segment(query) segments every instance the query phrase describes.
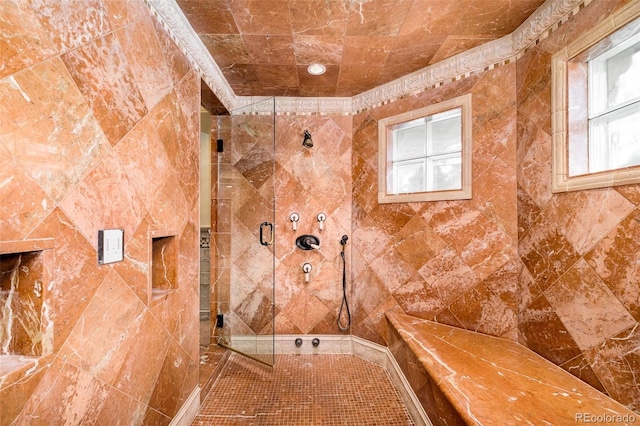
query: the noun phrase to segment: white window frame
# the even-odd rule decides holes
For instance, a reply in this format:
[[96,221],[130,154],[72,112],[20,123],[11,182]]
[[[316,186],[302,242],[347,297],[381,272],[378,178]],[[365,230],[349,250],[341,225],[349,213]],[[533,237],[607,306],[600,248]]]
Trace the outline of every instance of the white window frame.
[[[640,29],[640,21],[634,22],[640,15],[640,2],[631,2],[581,36],[565,48],[554,55],[552,59],[552,136],[553,140],[552,153],[552,191],[557,193],[622,185],[640,183],[640,165],[594,172],[588,172],[594,163],[589,164],[593,155],[586,154],[596,145],[592,139],[595,135],[592,131],[594,124],[604,113],[617,114],[602,108],[594,108],[594,104],[602,94],[602,90],[596,88],[600,85],[594,78],[594,63],[597,68],[599,60],[613,55],[625,48],[624,43]],[[581,85],[588,89],[588,105],[577,104],[575,100],[570,99],[570,66],[575,64],[587,65],[591,69]],[[588,116],[577,118],[571,116],[575,111],[589,109]],[[576,149],[576,140],[582,147],[582,153],[570,152],[570,148]],[[570,164],[580,170],[576,174],[569,169]],[[634,100],[621,105],[630,105],[638,100]],[[618,30],[633,23],[622,31]]]
[[[433,201],[471,199],[472,195],[471,168],[471,128],[472,124],[471,105],[471,93],[416,110],[379,120],[378,125],[379,152],[378,177],[378,203],[385,203]],[[392,136],[392,128],[397,125],[451,111],[460,108],[461,126],[461,185],[460,189],[442,190],[428,190],[423,192],[395,193],[395,171],[398,163],[393,161],[395,148]],[[435,157],[441,158],[459,152],[455,151],[432,156],[426,151],[424,156],[402,161],[423,161],[425,165],[431,159]],[[425,168],[425,180],[430,172]]]

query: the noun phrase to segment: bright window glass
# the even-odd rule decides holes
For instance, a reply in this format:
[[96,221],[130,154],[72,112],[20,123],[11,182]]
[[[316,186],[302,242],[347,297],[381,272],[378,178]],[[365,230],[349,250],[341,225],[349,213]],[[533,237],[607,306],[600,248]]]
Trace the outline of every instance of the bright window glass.
[[378,191],[378,202],[384,203],[453,200],[470,199],[472,187],[471,174],[471,129],[472,125],[471,110],[471,95],[467,94],[415,110],[379,120],[378,124],[379,146]]
[[392,152],[392,177],[389,182],[388,192],[393,194],[461,189],[462,185],[461,173],[462,153],[462,136],[461,107],[455,109],[391,126]]
[[593,173],[640,165],[640,33],[589,61],[589,173]]

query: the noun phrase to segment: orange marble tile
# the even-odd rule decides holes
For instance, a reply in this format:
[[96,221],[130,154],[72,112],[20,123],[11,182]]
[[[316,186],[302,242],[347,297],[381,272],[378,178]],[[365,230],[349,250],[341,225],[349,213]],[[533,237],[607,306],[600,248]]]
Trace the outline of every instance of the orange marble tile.
[[518,90],[518,113],[524,115],[536,125],[541,130],[548,134],[551,134],[551,112],[550,108],[551,104],[551,81],[549,77],[551,70],[551,54],[547,51],[540,49],[536,49],[531,52],[528,66],[523,68],[519,68],[522,80]]
[[371,212],[377,205],[377,169],[363,163],[361,171],[355,178],[352,186],[354,202],[367,213]]
[[309,64],[317,62],[324,64],[331,65],[341,64],[343,49],[342,43],[343,37],[327,35],[319,36],[313,36],[297,35],[293,41],[293,49],[295,53],[295,62],[302,64]]
[[27,2],[2,2],[0,8],[0,79],[12,74],[59,53],[53,41],[53,36],[43,24]]
[[125,52],[115,36],[110,34],[63,55],[62,59],[95,115],[111,144],[115,146],[124,135],[148,112],[128,64]]
[[518,264],[518,274],[517,281],[518,289],[517,293],[518,297],[518,312],[521,312],[535,300],[542,292],[534,280],[532,276],[524,264],[520,261]]
[[99,0],[90,0],[82,2],[68,1],[58,2],[43,2],[31,1],[30,6],[39,18],[42,25],[52,35],[52,39],[59,52],[63,53],[78,47],[92,40],[103,36],[111,30],[103,3]]
[[393,293],[394,298],[403,311],[409,315],[427,319],[433,319],[437,313],[444,309],[446,305],[439,295],[437,289],[433,286],[425,284],[423,278],[418,275],[414,275],[402,286],[396,289]]
[[153,20],[153,22],[160,47],[167,62],[173,83],[175,86],[190,70],[190,63],[187,57],[173,41],[167,33],[162,30],[161,25],[157,20]]
[[582,350],[588,349],[617,333],[635,324],[635,320],[593,270],[584,260],[580,260],[574,265],[552,286],[545,291],[545,296],[575,341]]
[[200,225],[193,219],[195,215],[191,215],[191,219],[187,222],[179,236],[179,251],[178,264],[180,268],[178,275],[179,282],[179,286],[187,288],[190,287],[194,290],[199,290],[200,271],[197,264],[193,263],[193,259],[200,259]]
[[[0,86],[0,96],[3,100],[0,112],[6,119],[0,126],[0,136],[17,161],[55,202],[59,202],[70,189],[78,183],[83,176],[97,164],[99,158],[111,148],[99,125],[64,65],[59,59],[57,58],[38,64],[7,79]],[[70,163],[69,158],[75,159]]]
[[110,23],[111,29],[115,31],[123,26],[143,18],[149,13],[148,8],[141,2],[125,0],[102,0],[103,5]]
[[465,292],[462,296],[452,303],[449,308],[451,312],[460,322],[465,329],[495,336],[499,336],[516,327],[517,323],[517,315],[514,304],[502,298],[489,289],[487,283],[483,282],[469,291]]
[[156,380],[154,388],[148,403],[149,407],[161,413],[169,418],[173,418],[181,406],[182,401],[182,388],[189,370],[190,365],[193,361],[190,360],[186,352],[178,345],[176,341],[171,341],[162,367]]
[[[371,117],[366,112],[354,118],[354,122],[353,149],[354,153],[358,155],[365,163],[369,163],[373,165],[377,165],[377,144],[375,141],[377,138],[377,122]],[[357,125],[355,121],[359,118],[363,121]]]
[[593,370],[583,354],[580,355],[572,359],[561,365],[561,367],[572,374],[606,395],[608,395],[606,390]]
[[495,336],[503,336],[510,331],[517,329],[518,319],[518,290],[516,282],[517,266],[512,263],[507,263],[487,277],[478,285],[451,304],[449,308],[454,315],[463,325],[465,329],[471,330]]
[[362,64],[366,60],[375,63],[382,63],[386,62],[394,47],[387,38],[383,37],[359,36],[351,36],[344,39],[344,52],[342,62],[344,64]]
[[0,240],[15,240],[23,238],[33,230],[51,211],[54,207],[54,201],[43,191],[41,187],[26,174],[20,166],[13,161],[13,156],[4,146],[0,144],[0,181],[5,182],[0,188]]
[[356,229],[353,232],[353,239],[358,242],[354,248],[359,251],[368,264],[379,255],[385,251],[388,246],[392,243],[392,237],[386,234],[381,226],[368,216],[358,224]]
[[292,29],[293,33],[307,34],[312,35],[316,34],[321,35],[333,35],[344,36],[349,10],[345,2],[332,0],[328,2],[328,8],[322,7],[318,7],[326,3],[319,0],[295,0],[290,3],[290,10],[292,21]]
[[176,177],[170,176],[161,188],[159,188],[150,210],[149,216],[152,221],[154,229],[159,230],[170,230],[177,234],[184,226],[189,215],[189,211],[186,197],[180,187],[175,185]]
[[526,153],[522,161],[518,164],[517,173],[517,183],[540,208],[544,207],[551,197],[551,180],[547,178],[551,173],[551,139],[550,135],[544,132],[535,132],[534,139],[530,142],[532,146]]
[[612,291],[636,320],[640,322],[640,274],[638,258],[640,251],[638,244],[640,240],[640,212],[636,209],[612,231],[600,241],[598,245],[585,256],[586,260]]
[[351,304],[355,313],[365,319],[370,314],[389,297],[390,293],[386,287],[384,282],[380,281],[371,270],[365,270],[357,277],[352,281],[353,295]]
[[347,36],[370,35],[368,36],[397,34],[408,10],[411,5],[411,1],[404,0],[392,2],[388,1],[372,3],[356,3],[350,4],[350,12],[347,24]]
[[78,321],[77,326],[73,329],[59,353],[59,358],[64,361],[76,365],[94,376],[109,384],[113,383],[131,346],[135,340],[135,334],[140,325],[144,306],[118,275],[113,271],[107,275]]
[[65,213],[57,207],[28,237],[33,238],[55,238],[55,260],[50,293],[52,305],[51,314],[55,327],[54,351],[59,350],[100,285],[108,271],[98,266],[97,261],[97,252]]
[[390,247],[382,253],[373,261],[369,265],[371,270],[381,282],[385,283],[386,289],[391,293],[406,283],[412,276],[415,270],[405,261],[393,247]]
[[[139,401],[124,394],[113,388],[109,388],[103,405],[95,420],[95,425],[107,425],[122,424],[122,419],[126,418],[130,422],[136,424],[143,424],[148,406]],[[113,413],[118,413],[116,418]]]
[[552,362],[559,365],[571,359],[580,354],[580,349],[571,336],[543,294],[537,298],[522,311],[519,315],[518,321],[519,341],[528,348],[541,355]]
[[247,0],[229,0],[228,5],[229,9],[233,12],[235,21],[241,34],[256,34],[257,31],[264,34],[290,34],[291,28],[291,19],[287,4],[273,0],[267,0],[257,3]]
[[[48,370],[28,400],[23,410],[15,419],[16,424],[27,423],[46,424],[42,419],[64,419],[74,418],[86,422],[93,422],[99,414],[109,392],[109,385],[85,371],[58,358]],[[82,392],[67,392],[66,389],[82,386]],[[34,420],[33,413],[38,413]]]
[[33,393],[51,365],[54,358],[52,354],[44,358],[40,358],[37,363],[33,362],[18,370],[9,375],[4,375],[0,388],[0,405],[4,418],[9,419],[15,419],[20,413],[29,399],[24,397]]
[[167,94],[171,91],[172,83],[170,70],[155,32],[152,18],[148,17],[125,27],[115,33],[120,45],[127,47],[125,52],[131,73],[138,89],[145,102],[147,110],[151,111],[156,104]]
[[441,298],[448,304],[470,289],[479,281],[472,269],[467,265],[464,262],[450,246],[448,246],[439,252],[434,258],[430,260],[418,271],[428,285],[436,288]]
[[517,202],[518,207],[517,211],[518,217],[518,235],[523,235],[527,232],[534,221],[541,211],[541,210],[522,187],[518,186],[517,194],[518,194]]
[[403,257],[414,269],[418,270],[428,261],[432,259],[435,255],[446,247],[446,242],[432,230],[420,216],[416,215],[404,226],[400,232],[396,234],[396,249]]
[[[125,173],[129,176],[137,194],[143,201],[145,209],[150,209],[155,199],[167,181],[171,179],[171,184],[175,185],[175,176],[171,173],[173,169],[157,130],[158,126],[163,126],[163,122],[156,121],[159,117],[154,114],[143,119],[132,131],[127,134],[115,148],[114,154]],[[148,165],[140,168],[140,161]],[[165,116],[163,121],[171,120]]]
[[[616,227],[619,222],[634,210],[634,205],[616,191],[610,188],[587,191],[566,193],[554,197],[547,206],[545,210],[550,220],[558,224],[559,230],[564,234],[568,241],[579,254],[584,254],[593,248],[595,244]],[[584,223],[590,223],[585,230]]]
[[[118,228],[124,228],[125,235],[133,235],[143,216],[144,206],[142,201],[131,184],[131,181],[115,155],[111,154],[102,159],[101,163],[70,193],[60,205],[62,209],[76,224],[93,246],[97,248],[97,233],[99,229]],[[112,194],[119,194],[115,199]]]
[[471,36],[453,35],[455,36],[447,36],[445,40],[441,44],[436,52],[432,56],[430,64],[434,64],[438,62],[453,56],[456,54],[494,40],[496,38],[489,35]]
[[394,235],[400,232],[411,219],[415,215],[415,211],[406,203],[393,203],[391,204],[379,204],[369,211],[369,216],[378,223],[381,228],[389,235]]
[[558,229],[556,224],[543,213],[538,218],[528,233],[521,237],[518,250],[521,258],[538,285],[543,291],[554,282],[573,264],[578,260],[579,255]]
[[[226,0],[212,0],[205,2],[194,2],[186,0],[177,0],[180,7],[189,18],[189,22],[196,32],[207,34],[229,34],[238,33],[237,25],[234,21]],[[210,19],[209,16],[216,16],[216,19]]]
[[[112,385],[123,393],[132,397],[139,401],[148,401],[152,392],[170,342],[169,338],[156,318],[147,311],[140,320],[140,327],[133,332],[138,337],[133,340]],[[127,372],[133,370],[141,372],[132,378]],[[145,336],[155,336],[155,339],[146,339]]]
[[639,341],[638,324],[617,334],[606,340],[600,345],[591,349],[585,353],[585,357],[590,363],[593,370],[609,395],[637,413],[640,409],[640,388],[636,374],[639,361],[637,351]]
[[628,185],[626,186],[619,186],[615,188],[621,194],[635,205],[638,206],[640,205],[640,187],[637,185]]

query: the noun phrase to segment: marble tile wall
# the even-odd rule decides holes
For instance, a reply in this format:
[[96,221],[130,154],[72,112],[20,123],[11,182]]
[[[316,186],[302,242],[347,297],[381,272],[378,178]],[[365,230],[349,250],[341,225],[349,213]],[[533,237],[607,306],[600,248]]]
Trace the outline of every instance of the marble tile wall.
[[[342,280],[341,237],[346,234],[352,242],[351,228],[352,198],[351,168],[352,154],[352,118],[347,116],[278,116],[276,121],[277,137],[275,186],[276,200],[276,283],[276,329],[278,334],[340,334],[337,321],[342,295]],[[303,234],[311,234],[320,238],[320,250],[304,251],[295,246],[296,237]],[[302,146],[303,134],[306,129],[311,133],[314,145],[311,149]],[[312,265],[309,282],[305,283],[302,266],[306,261]],[[299,213],[298,230],[294,232],[290,218],[292,212]],[[351,244],[347,244],[345,254],[347,261],[347,275],[349,278]],[[317,217],[322,212],[327,216],[321,231]],[[351,285],[347,282],[348,292]]]
[[[217,220],[214,242],[217,254],[215,283],[218,309],[228,317],[229,329],[217,330],[220,336],[268,334],[272,332],[273,270],[272,251],[275,247],[275,302],[276,334],[339,334],[336,322],[342,295],[341,235],[350,235],[351,213],[351,116],[277,116],[275,122],[273,116],[239,115],[219,118],[217,128],[224,140],[225,152],[221,154],[213,175],[218,178],[218,192],[213,194]],[[274,216],[276,233],[275,245],[267,248],[259,244],[259,225],[264,221],[272,221]],[[303,251],[295,247],[296,236],[312,233],[320,238],[320,251]],[[301,145],[305,128],[311,132],[315,146],[309,150]],[[313,264],[309,283],[305,283],[302,265],[306,262]],[[293,230],[289,216],[294,211],[300,215],[297,232]],[[322,211],[327,218],[321,231],[316,217]],[[275,157],[273,149],[273,125],[277,127]],[[276,209],[274,214],[273,207],[274,196]]]
[[640,243],[640,184],[557,194],[551,193],[551,57],[587,30],[608,16],[627,1],[593,2],[517,61],[518,143],[517,151],[518,215],[518,248],[520,263],[518,270],[518,339],[523,344],[634,410],[640,413],[640,326]]
[[[517,292],[516,281],[518,270],[516,206],[516,66],[509,64],[354,116],[353,157],[353,219],[352,274],[353,280],[354,334],[384,345],[388,331],[384,311],[399,310],[411,315],[510,339],[515,341],[517,326]],[[473,170],[473,196],[472,200],[419,203],[377,204],[378,144],[377,131],[378,120],[468,93],[472,93]]]
[[[35,365],[0,377],[0,424],[168,424],[198,384],[198,278],[199,202],[198,184],[200,80],[186,59],[152,17],[142,1],[90,0],[82,1],[0,1],[0,183],[0,242],[54,238],[50,281],[42,314],[52,321],[53,349]],[[151,295],[151,234],[168,232],[176,237],[176,288],[155,299]],[[97,230],[107,228],[125,228],[125,258],[122,262],[99,266],[97,259]]]

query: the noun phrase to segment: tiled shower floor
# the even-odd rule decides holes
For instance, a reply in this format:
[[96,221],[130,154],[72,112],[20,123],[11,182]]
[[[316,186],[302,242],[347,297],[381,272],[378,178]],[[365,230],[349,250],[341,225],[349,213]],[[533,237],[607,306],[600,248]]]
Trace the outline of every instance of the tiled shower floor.
[[200,411],[193,425],[363,425],[414,425],[406,408],[384,369],[375,364],[353,355],[276,355],[275,367],[271,368],[232,353],[213,386],[202,403]]

